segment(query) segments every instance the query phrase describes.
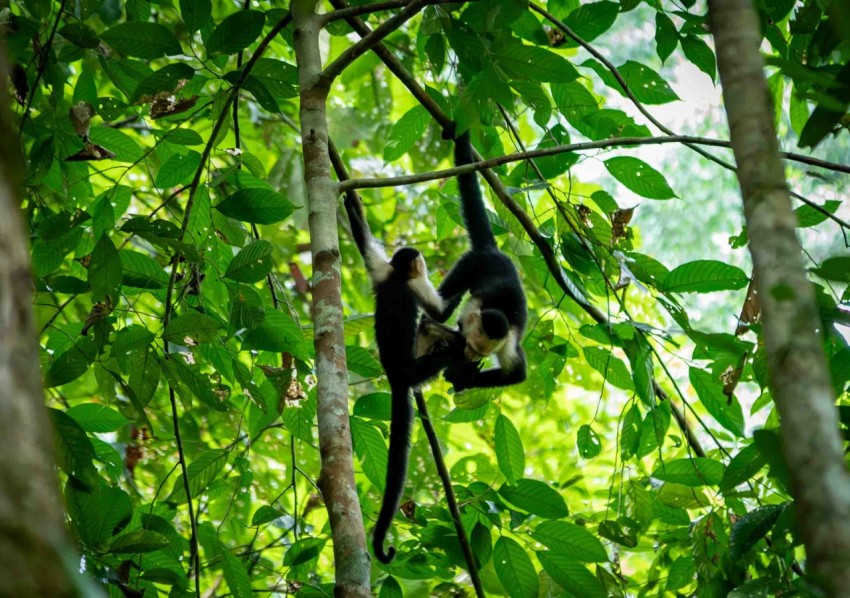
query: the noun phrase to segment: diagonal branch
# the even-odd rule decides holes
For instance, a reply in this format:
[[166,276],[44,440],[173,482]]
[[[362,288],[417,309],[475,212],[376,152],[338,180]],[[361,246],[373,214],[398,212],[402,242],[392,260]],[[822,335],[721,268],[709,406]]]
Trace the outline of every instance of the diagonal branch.
[[[395,31],[404,23],[415,16],[423,6],[427,5],[427,0],[413,0],[401,11],[378,27],[344,52],[322,71],[321,76],[330,80],[335,78],[356,59],[376,45],[380,44],[382,40]],[[435,0],[439,2],[444,0]]]
[[382,2],[377,2],[360,6],[355,6],[320,15],[320,22],[323,26],[331,22],[352,17],[356,17],[382,11],[395,9],[405,6],[410,0],[389,0]]

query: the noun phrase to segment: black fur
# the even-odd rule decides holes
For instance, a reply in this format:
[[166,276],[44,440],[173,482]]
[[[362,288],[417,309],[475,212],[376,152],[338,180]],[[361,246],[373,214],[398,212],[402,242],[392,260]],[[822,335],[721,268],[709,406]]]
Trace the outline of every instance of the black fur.
[[[470,239],[471,249],[460,258],[439,287],[439,291],[446,304],[440,321],[445,321],[457,307],[467,291],[480,305],[483,331],[493,340],[504,338],[512,328],[516,334],[515,353],[518,361],[509,369],[502,363],[499,368],[480,371],[477,365],[463,362],[453,364],[445,373],[446,379],[453,383],[455,390],[478,387],[505,386],[522,382],[526,375],[526,360],[520,344],[527,321],[526,298],[516,268],[508,257],[497,248],[475,172],[457,176],[463,215]],[[455,163],[459,166],[474,162],[473,151],[468,131],[456,139],[455,146]]]
[[[385,553],[383,546],[387,533],[401,502],[407,474],[411,431],[414,414],[410,396],[410,389],[433,377],[452,362],[462,358],[464,345],[462,336],[454,331],[455,341],[451,340],[452,330],[441,326],[439,339],[435,337],[434,342],[440,342],[441,350],[430,351],[431,342],[426,342],[426,354],[417,359],[415,352],[419,306],[423,304],[410,285],[412,268],[421,254],[417,249],[405,247],[398,250],[389,261],[391,270],[386,278],[378,281],[377,272],[370,268],[376,300],[375,313],[375,333],[381,362],[389,382],[392,399],[388,462],[384,497],[373,533],[373,550],[379,561],[389,563],[397,553],[391,546]],[[359,203],[347,198],[345,204],[355,241],[368,266],[370,245],[374,241]]]

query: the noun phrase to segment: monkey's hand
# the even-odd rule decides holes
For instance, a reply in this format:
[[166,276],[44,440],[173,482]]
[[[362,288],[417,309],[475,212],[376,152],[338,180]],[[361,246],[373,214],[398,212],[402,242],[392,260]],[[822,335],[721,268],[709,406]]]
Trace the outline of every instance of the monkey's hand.
[[481,366],[481,362],[465,361],[457,362],[447,368],[444,372],[444,377],[448,382],[452,384],[455,392],[459,392],[466,389],[474,387],[474,382],[479,372]]

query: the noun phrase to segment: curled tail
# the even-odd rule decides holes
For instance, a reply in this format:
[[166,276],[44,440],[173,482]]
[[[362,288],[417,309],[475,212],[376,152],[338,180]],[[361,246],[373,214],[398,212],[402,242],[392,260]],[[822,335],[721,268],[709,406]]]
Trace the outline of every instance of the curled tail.
[[410,448],[410,438],[414,413],[409,394],[410,389],[407,385],[391,384],[392,392],[392,403],[388,461],[384,497],[377,521],[373,531],[373,550],[378,560],[386,564],[392,561],[397,552],[392,546],[385,553],[383,547],[387,533],[396,513],[399,509],[405,486]]
[[[495,240],[484,205],[480,187],[477,178],[477,172],[458,175],[458,183],[463,209],[463,215],[470,238],[472,249],[478,250],[496,246]],[[455,140],[455,164],[459,166],[475,162],[468,130]]]

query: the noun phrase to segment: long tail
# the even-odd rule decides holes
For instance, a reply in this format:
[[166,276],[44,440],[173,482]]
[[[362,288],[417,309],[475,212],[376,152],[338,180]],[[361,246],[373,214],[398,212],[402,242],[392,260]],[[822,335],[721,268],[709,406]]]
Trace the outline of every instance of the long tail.
[[[470,238],[472,248],[478,250],[497,246],[484,205],[481,191],[477,178],[477,172],[458,175],[458,183],[463,209],[463,215]],[[474,162],[473,151],[468,131],[458,137],[455,142],[455,164],[460,166]]]
[[397,552],[392,546],[385,553],[383,547],[387,533],[401,502],[406,481],[410,448],[410,439],[414,414],[413,407],[410,398],[410,388],[406,385],[394,384],[392,388],[392,403],[388,463],[384,496],[381,508],[373,533],[373,549],[377,559],[386,564],[392,561]]

